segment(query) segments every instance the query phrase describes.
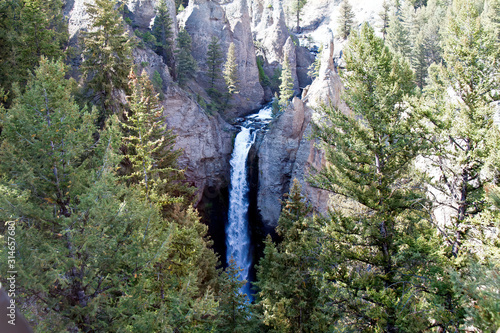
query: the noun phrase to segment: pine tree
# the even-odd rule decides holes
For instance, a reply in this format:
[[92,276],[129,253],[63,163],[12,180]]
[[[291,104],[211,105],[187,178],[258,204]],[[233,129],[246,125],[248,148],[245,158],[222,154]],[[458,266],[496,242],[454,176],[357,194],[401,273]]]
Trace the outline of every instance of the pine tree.
[[215,84],[222,76],[222,71],[221,66],[223,63],[223,56],[220,47],[218,37],[212,36],[210,44],[208,46],[207,55],[207,59],[206,63],[208,68],[208,72],[207,72],[210,82],[210,89],[215,89]]
[[317,227],[315,219],[308,216],[311,212],[311,206],[305,203],[298,180],[294,180],[288,198],[283,204],[283,208],[276,230],[282,241],[278,245],[274,245],[270,237],[266,239],[264,255],[257,268],[258,290],[257,305],[262,314],[264,324],[273,328],[277,332],[328,332],[329,320],[323,312],[322,308],[324,304],[318,284],[314,276],[314,272],[318,268],[317,263],[319,248],[317,240]]
[[162,56],[163,60],[168,66],[171,72],[175,74],[175,63],[173,49],[173,43],[172,20],[167,6],[165,0],[161,0],[158,4],[156,10],[156,14],[153,25],[152,30],[153,35],[156,39],[155,48],[155,52],[161,56]]
[[308,69],[308,74],[313,80],[317,77],[319,76],[319,70],[320,72],[322,54],[323,50],[323,46],[321,46],[319,50],[318,54],[316,54],[314,62],[312,63]]
[[418,115],[404,105],[405,97],[414,93],[413,75],[408,65],[388,50],[381,38],[376,37],[372,28],[364,23],[360,33],[353,33],[344,53],[346,64],[346,91],[344,97],[353,114],[345,115],[340,110],[324,107],[325,116],[316,126],[316,134],[326,150],[327,165],[313,177],[312,183],[337,195],[339,203],[331,214],[331,221],[322,228],[325,241],[320,261],[323,268],[324,289],[330,300],[332,315],[336,326],[345,325],[348,331],[377,331],[384,332],[417,331],[425,329],[430,325],[427,317],[421,315],[418,311],[427,311],[424,292],[429,286],[431,267],[437,265],[432,255],[435,242],[430,224],[421,218],[426,197],[418,186],[419,180],[412,177],[410,170],[413,161],[425,146],[425,141],[419,136]]
[[306,4],[308,0],[288,0],[290,1],[289,6],[290,9],[293,13],[296,18],[296,23],[295,32],[300,32],[300,18],[301,12],[303,8]]
[[280,79],[281,83],[279,87],[280,91],[279,99],[280,111],[284,111],[289,104],[291,99],[294,94],[294,84],[291,72],[290,64],[286,55],[282,66],[281,77]]
[[449,259],[448,266],[453,275],[443,274],[440,290],[436,296],[442,299],[434,301],[443,303],[442,326],[448,330],[459,330],[467,319],[467,305],[462,302],[461,296],[450,281],[455,274],[455,279],[464,278],[468,273],[464,264],[468,259],[471,250],[469,244],[476,241],[474,235],[487,227],[489,222],[481,224],[480,216],[486,209],[485,187],[495,181],[498,171],[498,162],[490,158],[498,149],[499,133],[492,120],[494,112],[491,102],[498,98],[496,89],[500,72],[499,61],[499,43],[493,30],[489,30],[480,10],[481,6],[472,0],[456,0],[453,4],[448,14],[444,33],[443,58],[445,65],[429,67],[430,84],[425,91],[426,98],[420,106],[434,126],[429,129],[433,144],[427,155],[428,161],[434,173],[429,182],[431,191],[436,198],[435,205],[448,207],[451,216],[444,226],[439,229],[444,241],[442,250]]
[[[71,95],[74,83],[65,79],[64,64],[50,62],[42,58],[40,67],[28,84],[25,94],[18,92],[12,108],[0,113],[2,132],[0,171],[4,177],[0,181],[0,221],[16,221],[16,234],[24,241],[18,245],[19,282],[22,286],[23,301],[34,305],[34,316],[44,316],[37,328],[43,330],[119,331],[150,332],[166,329],[173,331],[210,331],[216,325],[207,319],[216,316],[217,304],[210,291],[215,285],[216,256],[209,248],[211,243],[206,237],[207,227],[201,224],[195,210],[178,207],[171,220],[163,219],[157,205],[153,204],[153,190],[146,198],[144,186],[126,186],[119,182],[115,174],[117,156],[114,152],[119,143],[116,115],[100,133],[95,127],[96,112],[88,112],[79,108]],[[145,98],[134,100],[132,109],[142,111],[150,107],[150,117],[154,119],[157,110]],[[158,151],[156,141],[143,147],[149,164]],[[154,101],[151,85],[144,80],[135,87]],[[153,119],[151,133],[159,133]],[[2,244],[0,255],[4,259],[6,252]],[[158,170],[162,170],[161,162],[156,162]],[[0,280],[6,276],[1,271]]]
[[166,129],[166,123],[158,97],[146,71],[143,71],[139,80],[131,69],[129,76],[129,88],[132,94],[129,98],[129,110],[126,114],[127,121],[122,122],[122,126],[126,131],[127,135],[122,138],[126,160],[123,164],[125,168],[128,164],[128,170],[124,172],[129,183],[138,184],[147,201],[155,202],[164,210],[173,203],[183,201],[183,196],[189,192],[181,190],[182,186],[179,182],[184,173],[176,167],[176,162],[181,151],[174,149],[175,136],[171,131]]
[[[454,241],[450,250],[454,257],[460,254],[461,237],[464,233],[463,224],[467,217],[482,211],[484,199],[484,185],[493,180],[496,174],[487,172],[489,166],[497,167],[489,161],[488,156],[495,151],[494,144],[498,132],[492,121],[494,110],[490,103],[496,99],[500,69],[498,48],[499,44],[492,31],[487,29],[476,4],[471,0],[456,0],[447,18],[443,57],[447,67],[440,67],[439,77],[428,90],[428,106],[432,111],[431,115],[438,126],[434,130],[440,135],[433,152],[437,158],[432,158],[442,174],[444,186],[434,184],[438,190],[454,201],[453,207],[456,212],[453,230],[446,236]],[[450,98],[444,93],[449,86],[457,98]],[[447,160],[445,168],[443,160],[442,156]],[[462,31],[470,31],[464,35]],[[450,143],[453,148],[449,149]]]
[[230,260],[226,269],[220,276],[220,283],[218,317],[218,328],[217,332],[222,332],[241,333],[252,332],[255,324],[255,314],[252,313],[252,306],[248,301],[247,295],[241,293],[240,289],[247,281],[240,281],[240,269],[237,268],[235,260]]
[[409,39],[410,33],[402,21],[403,19],[401,14],[394,13],[390,15],[389,22],[389,26],[387,30],[387,36],[386,40],[387,44],[392,51],[399,54],[405,58],[410,59],[411,49],[411,44]]
[[348,1],[349,0],[343,0],[342,4],[340,8],[339,25],[339,33],[342,39],[346,40],[350,33],[353,26],[354,22],[355,15],[352,9],[352,7]]
[[238,66],[236,61],[236,57],[235,44],[231,43],[228,50],[227,57],[224,67],[223,74],[224,79],[228,88],[229,95],[232,95],[239,92],[239,86],[238,88],[239,83],[238,74]]
[[7,91],[11,90],[12,84],[17,81],[23,88],[28,79],[29,73],[37,67],[41,56],[58,59],[63,57],[68,37],[67,28],[62,17],[62,2],[58,0],[41,1],[37,0],[25,0],[21,1],[3,1],[0,5],[0,24],[2,28],[0,32],[0,55],[2,60],[0,64],[0,86]]
[[411,65],[414,70],[415,74],[415,78],[417,86],[422,90],[425,84],[425,80],[427,76],[428,63],[427,60],[427,54],[425,46],[423,33],[419,33],[415,41],[412,51]]
[[87,88],[91,96],[91,101],[99,107],[100,115],[98,122],[102,126],[106,118],[112,113],[118,114],[122,107],[117,94],[119,90],[127,91],[127,83],[128,69],[132,66],[131,49],[131,42],[125,30],[121,12],[122,7],[117,5],[116,0],[96,0],[94,4],[86,4],[91,23],[89,31],[84,34],[84,59],[81,68],[87,82]]
[[382,22],[381,29],[381,30],[384,42],[386,37],[386,36],[389,25],[390,13],[389,14],[390,7],[389,3],[385,0],[384,1],[382,5],[383,10],[379,13],[379,16]]
[[117,184],[114,172],[116,159],[112,149],[116,146],[116,127],[109,124],[107,132],[100,132],[100,141],[94,141],[96,113],[79,108],[71,95],[74,83],[65,79],[66,71],[62,62],[53,63],[42,57],[41,64],[28,84],[24,93],[18,93],[11,109],[1,113],[2,137],[0,170],[4,176],[0,185],[0,221],[16,221],[16,235],[24,241],[18,243],[18,280],[26,301],[35,304],[35,308],[50,319],[40,321],[40,330],[64,330],[70,328],[85,331],[106,331],[120,309],[115,306],[123,296],[131,294],[136,285],[130,282],[150,278],[151,266],[168,248],[168,235],[156,210],[144,204],[133,191]]
[[177,39],[177,48],[175,52],[176,53],[177,67],[177,78],[180,85],[186,84],[188,80],[194,78],[197,70],[197,65],[195,60],[191,54],[191,38],[188,32],[184,29],[179,31]]

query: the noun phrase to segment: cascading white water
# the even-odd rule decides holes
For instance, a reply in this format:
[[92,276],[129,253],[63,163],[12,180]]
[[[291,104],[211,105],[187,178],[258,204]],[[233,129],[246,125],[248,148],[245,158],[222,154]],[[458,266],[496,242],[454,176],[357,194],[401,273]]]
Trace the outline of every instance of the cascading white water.
[[[249,189],[247,181],[246,163],[249,151],[255,139],[255,132],[251,133],[249,128],[243,127],[236,137],[232,157],[230,162],[231,166],[231,186],[229,200],[229,204],[228,223],[226,233],[227,256],[228,262],[232,257],[241,270],[239,279],[248,281],[248,277],[251,264],[250,245],[249,230],[247,214],[248,214],[248,195]],[[250,296],[250,291],[249,282],[242,288],[241,292]]]
[[270,121],[272,118],[270,106],[264,108],[257,114],[247,117],[235,139],[233,151],[230,163],[231,167],[231,183],[229,199],[228,225],[227,223],[226,231],[227,263],[232,259],[241,270],[240,275],[240,281],[246,280],[248,282],[241,288],[240,292],[246,294],[249,300],[252,300],[250,288],[249,275],[252,262],[252,257],[250,251],[250,241],[248,219],[248,212],[249,202],[248,197],[249,189],[246,164],[249,151],[255,140],[257,131]]

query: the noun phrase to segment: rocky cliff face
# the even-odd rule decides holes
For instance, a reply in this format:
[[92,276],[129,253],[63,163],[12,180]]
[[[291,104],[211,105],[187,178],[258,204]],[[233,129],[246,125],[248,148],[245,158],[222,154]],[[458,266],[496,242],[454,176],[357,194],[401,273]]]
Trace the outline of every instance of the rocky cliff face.
[[304,87],[311,83],[311,79],[307,75],[308,68],[314,60],[314,56],[309,51],[298,44],[298,39],[294,38],[290,33],[285,22],[285,16],[282,5],[282,1],[278,0],[249,0],[249,4],[252,21],[252,28],[253,34],[258,46],[257,52],[264,60],[264,64],[263,69],[268,77],[272,77],[276,69],[281,67],[286,56],[292,69],[292,76],[296,93],[299,93],[299,89]]
[[[66,0],[64,8],[64,14],[68,20],[68,28],[71,40],[77,35],[80,30],[87,30],[89,22],[89,17],[85,10],[85,3],[95,3],[95,0]],[[133,25],[139,28],[146,29],[151,27],[156,14],[155,11],[159,0],[129,0],[124,2],[127,11],[131,14]],[[174,0],[165,0],[173,23],[172,26],[175,40],[178,31],[178,27]]]
[[[219,116],[210,116],[206,114],[190,95],[173,82],[167,67],[160,56],[148,49],[136,48],[133,52],[134,62],[139,70],[146,70],[151,77],[156,70],[163,80],[163,104],[168,128],[177,135],[176,148],[181,149],[183,152],[179,160],[180,167],[186,169],[185,175],[188,181],[198,188],[197,201],[201,198],[204,189],[209,186],[215,191],[227,185],[229,181],[229,161],[232,148],[233,127],[227,123]],[[89,17],[85,10],[84,2],[91,2],[94,0],[69,0],[64,8],[68,19],[70,34],[76,44],[79,31],[88,29],[89,23]],[[126,4],[134,25],[140,28],[147,29],[152,25],[158,0],[129,0]],[[174,0],[166,0],[173,19],[176,24]]]
[[325,165],[324,152],[317,146],[315,141],[309,139],[312,133],[311,119],[317,119],[321,117],[320,106],[327,103],[346,112],[350,112],[341,99],[343,86],[333,64],[333,35],[331,35],[329,42],[325,44],[321,65],[319,77],[315,79],[311,86],[304,90],[302,100],[295,98],[291,104],[281,116],[274,122],[259,148],[259,183],[258,206],[264,223],[269,227],[276,227],[281,207],[280,201],[285,193],[289,192],[290,180],[295,178],[301,183],[303,192],[317,212],[323,213],[327,211],[330,199],[329,192],[311,187],[306,181],[313,169],[320,169]]
[[[208,79],[205,73],[207,69],[205,64],[208,46],[212,36],[216,36],[219,40],[225,59],[230,43],[235,44],[237,62],[238,66],[239,94],[234,95],[231,107],[226,113],[228,118],[232,118],[247,114],[252,110],[258,109],[262,104],[264,92],[260,84],[250,23],[247,5],[245,0],[214,1],[202,0],[190,0],[188,7],[179,15],[180,25],[188,31],[192,39],[193,49],[192,53],[199,65],[200,70],[197,81],[204,88],[209,88]],[[221,83],[219,89],[224,89]]]
[[281,201],[283,198],[283,194],[288,192],[292,177],[292,173],[296,160],[297,152],[305,130],[310,121],[311,113],[299,98],[295,97],[292,102],[283,114],[271,124],[271,126],[258,148],[259,174],[259,180],[257,202],[258,207],[260,211],[263,223],[268,227],[275,227],[279,217],[281,209]]
[[218,191],[222,187],[227,187],[229,183],[229,162],[232,149],[232,140],[235,130],[232,126],[228,124],[219,116],[209,116],[202,110],[198,104],[191,100],[186,93],[175,85],[171,85],[168,89],[163,104],[168,126],[177,135],[176,148],[182,149],[183,153],[178,161],[180,166],[185,169],[186,178],[198,189],[197,196],[198,203],[205,188],[209,187],[214,191]]

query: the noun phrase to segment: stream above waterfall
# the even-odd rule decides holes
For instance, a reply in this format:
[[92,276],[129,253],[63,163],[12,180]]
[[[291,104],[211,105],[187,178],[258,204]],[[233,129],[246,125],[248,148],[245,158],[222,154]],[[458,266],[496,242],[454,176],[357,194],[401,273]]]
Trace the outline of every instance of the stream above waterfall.
[[259,112],[237,120],[237,125],[241,128],[235,139],[233,151],[230,162],[231,168],[229,195],[229,200],[228,219],[226,227],[226,258],[228,265],[231,260],[235,260],[236,266],[241,269],[240,274],[240,281],[246,280],[248,282],[239,290],[246,295],[251,302],[252,299],[250,287],[250,272],[253,260],[251,252],[251,243],[249,223],[249,185],[247,165],[248,154],[256,138],[257,132],[263,130],[272,119],[272,107],[269,105],[260,110]]

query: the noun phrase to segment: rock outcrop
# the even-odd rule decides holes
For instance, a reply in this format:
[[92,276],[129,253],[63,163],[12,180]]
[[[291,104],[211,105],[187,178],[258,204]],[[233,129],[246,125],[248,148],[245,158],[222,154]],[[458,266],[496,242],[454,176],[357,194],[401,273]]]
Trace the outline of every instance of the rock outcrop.
[[[89,23],[89,16],[86,11],[85,4],[87,3],[92,4],[96,2],[93,0],[66,0],[64,8],[64,14],[68,20],[68,29],[71,40],[77,35],[80,30],[87,30]],[[132,24],[136,27],[144,29],[148,29],[152,26],[154,18],[156,14],[155,9],[157,7],[159,0],[129,0],[124,3],[132,19]],[[165,0],[172,20],[172,26],[174,34],[174,40],[177,35],[177,19],[175,13],[175,0]]]
[[311,79],[307,75],[307,69],[314,60],[314,56],[309,51],[298,44],[298,40],[289,31],[286,25],[285,16],[282,5],[282,1],[278,0],[249,0],[252,20],[252,30],[258,46],[257,52],[264,60],[264,64],[263,69],[268,77],[272,77],[276,69],[281,67],[286,57],[290,63],[292,70],[292,77],[294,81],[294,90],[298,94],[300,89],[311,83]]
[[[169,73],[168,67],[164,64],[161,57],[149,49],[137,48],[133,50],[134,63],[139,70],[146,70],[151,78],[156,71],[160,74],[163,82],[163,98],[162,102],[168,128],[177,135],[176,148],[181,149],[182,153],[178,161],[180,167],[186,170],[185,174],[188,181],[198,189],[196,202],[200,199],[205,188],[210,187],[216,190],[221,187],[227,186],[229,182],[229,161],[232,148],[232,139],[235,129],[219,116],[211,116],[206,114],[187,92],[180,88],[173,81]],[[66,2],[65,11],[68,19],[69,31],[75,43],[79,31],[87,30],[90,23],[88,15],[85,11],[85,2],[93,2],[93,0],[75,0]],[[139,28],[146,29],[150,27],[153,21],[158,0],[129,0],[126,4],[132,18],[133,24]],[[176,23],[174,0],[166,0],[173,19]]]
[[232,126],[228,124],[219,116],[210,116],[205,113],[198,104],[191,100],[187,94],[176,85],[171,85],[167,90],[163,104],[168,126],[177,136],[176,143],[176,148],[182,149],[183,153],[178,160],[180,167],[184,168],[186,177],[198,190],[196,202],[200,200],[203,190],[207,187],[218,189],[229,184],[230,177],[229,162],[232,149],[232,140],[235,130]]
[[263,223],[268,227],[275,227],[279,217],[281,209],[281,201],[283,198],[283,194],[288,192],[298,149],[305,129],[310,120],[311,112],[307,112],[303,103],[299,98],[295,97],[290,105],[278,119],[274,121],[258,148],[259,174],[259,184],[258,189],[257,204],[260,211]]
[[330,200],[330,193],[310,186],[307,179],[313,169],[319,170],[325,165],[324,152],[318,148],[315,141],[310,139],[312,132],[311,120],[320,117],[320,106],[329,104],[340,109],[344,112],[350,112],[341,98],[343,87],[341,80],[335,70],[333,62],[333,35],[331,35],[330,42],[325,45],[319,74],[310,87],[304,89],[302,101],[296,97],[286,110],[272,125],[258,150],[259,162],[259,184],[258,205],[264,224],[268,227],[275,227],[279,217],[283,195],[289,191],[290,181],[295,178],[302,184],[302,191],[317,212],[323,213],[327,211]]
[[[204,0],[190,0],[189,4],[183,12],[179,14],[179,24],[187,30],[192,39],[192,55],[197,60],[200,70],[197,81],[202,87],[209,88],[208,77],[203,73],[207,71],[206,62],[206,54],[212,36],[216,36],[219,40],[225,59],[230,43],[235,44],[239,84],[239,94],[235,94],[232,103],[232,109],[227,112],[226,117],[232,118],[247,114],[252,110],[258,109],[262,104],[264,92],[260,84],[253,42],[247,5],[245,0],[233,0],[220,2]],[[221,91],[223,86],[220,82]]]

